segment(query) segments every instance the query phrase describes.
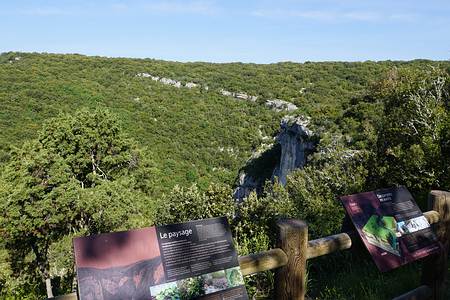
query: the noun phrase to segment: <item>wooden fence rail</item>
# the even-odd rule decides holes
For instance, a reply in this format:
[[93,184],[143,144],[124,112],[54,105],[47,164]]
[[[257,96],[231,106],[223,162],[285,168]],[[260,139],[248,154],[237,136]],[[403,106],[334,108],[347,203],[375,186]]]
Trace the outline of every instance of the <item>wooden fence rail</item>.
[[[279,230],[279,248],[239,257],[239,262],[243,275],[248,275],[269,270],[276,270],[275,293],[277,300],[304,300],[306,292],[306,260],[352,248],[353,243],[359,239],[357,232],[345,232],[326,237],[308,241],[308,227],[305,222],[294,219],[283,219],[277,223]],[[445,283],[447,271],[447,260],[450,241],[450,192],[432,191],[429,196],[429,201],[428,205],[431,210],[424,213],[429,223],[433,226],[444,249],[440,254],[427,258],[423,264],[422,281],[423,285],[396,298],[393,300],[443,300]],[[61,300],[77,300],[76,293],[51,298]]]

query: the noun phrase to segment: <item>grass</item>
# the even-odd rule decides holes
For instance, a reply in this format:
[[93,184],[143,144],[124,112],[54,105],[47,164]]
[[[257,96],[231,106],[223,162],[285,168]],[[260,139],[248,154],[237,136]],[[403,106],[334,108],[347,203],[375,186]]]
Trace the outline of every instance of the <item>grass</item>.
[[391,299],[417,287],[420,285],[420,263],[416,262],[382,274],[376,267],[368,255],[364,255],[360,256],[350,252],[344,252],[315,259],[310,261],[309,268],[309,277],[308,294],[311,299],[323,300],[354,299],[363,299],[372,300]]

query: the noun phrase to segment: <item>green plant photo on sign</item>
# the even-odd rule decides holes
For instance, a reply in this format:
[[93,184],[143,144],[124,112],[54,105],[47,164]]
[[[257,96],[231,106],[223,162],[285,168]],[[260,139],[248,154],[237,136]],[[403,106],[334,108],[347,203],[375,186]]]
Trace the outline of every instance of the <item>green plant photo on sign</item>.
[[197,277],[189,278],[179,281],[178,284],[181,300],[187,300],[196,299],[196,298],[205,294],[204,286],[204,282],[203,277],[199,276]]
[[240,268],[229,268],[231,269],[226,269],[225,271],[228,283],[230,287],[234,287],[245,284],[244,283],[244,280],[242,274],[240,270]]
[[156,300],[182,300],[180,291],[178,287],[176,286],[171,286],[167,288],[158,293],[155,297]]

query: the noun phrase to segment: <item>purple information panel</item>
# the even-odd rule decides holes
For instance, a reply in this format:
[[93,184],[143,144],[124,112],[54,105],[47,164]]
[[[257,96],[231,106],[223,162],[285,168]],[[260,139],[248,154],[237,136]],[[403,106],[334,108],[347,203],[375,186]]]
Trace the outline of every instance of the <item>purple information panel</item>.
[[358,232],[380,271],[385,272],[418,259],[422,258],[440,251],[441,247],[427,220],[422,213],[408,190],[404,187],[385,189],[344,196],[340,198],[347,212]]
[[233,245],[230,229],[226,218],[222,217],[169,225],[145,228],[123,232],[109,233],[77,238],[73,240],[80,300],[121,300],[125,299],[142,300],[172,300],[191,299],[214,300],[248,300],[242,274],[239,266],[237,253]]

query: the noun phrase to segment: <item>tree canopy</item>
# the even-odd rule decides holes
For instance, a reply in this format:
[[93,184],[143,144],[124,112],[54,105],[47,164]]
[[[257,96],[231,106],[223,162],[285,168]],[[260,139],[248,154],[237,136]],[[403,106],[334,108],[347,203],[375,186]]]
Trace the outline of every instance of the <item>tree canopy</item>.
[[[150,167],[144,163],[134,142],[125,136],[116,117],[107,110],[99,109],[92,111],[84,109],[71,114],[65,114],[46,122],[38,134],[38,138],[26,143],[20,148],[13,151],[10,163],[6,165],[0,184],[0,223],[2,242],[14,259],[11,266],[17,273],[35,271],[45,280],[51,277],[50,268],[50,246],[68,236],[89,234],[127,228],[127,224],[139,222],[151,222],[151,217],[143,218],[136,217],[146,215],[145,203],[146,193],[139,186],[142,173],[139,169]],[[71,256],[70,242],[62,251]],[[128,220],[132,215],[135,220]]]

